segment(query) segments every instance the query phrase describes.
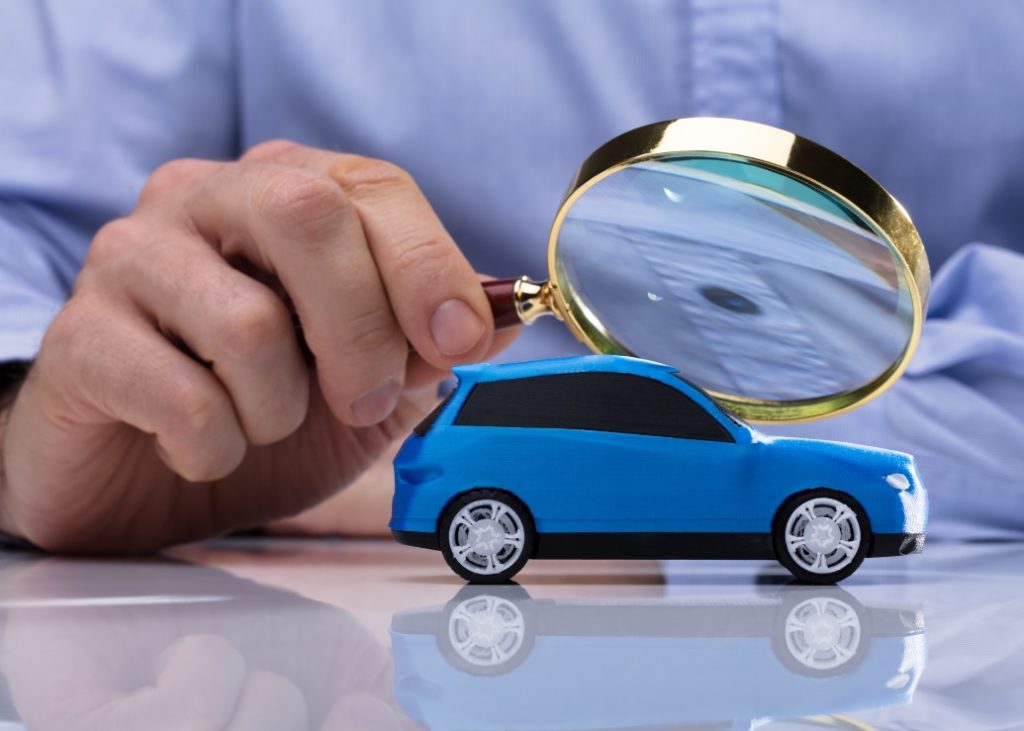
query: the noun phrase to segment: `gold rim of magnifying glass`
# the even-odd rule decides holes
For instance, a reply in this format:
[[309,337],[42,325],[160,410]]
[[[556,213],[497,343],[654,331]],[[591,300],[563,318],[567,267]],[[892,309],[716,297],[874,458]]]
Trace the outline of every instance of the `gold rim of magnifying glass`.
[[923,243],[907,212],[882,186],[850,162],[826,148],[790,132],[762,124],[727,118],[697,117],[655,123],[626,132],[601,146],[585,160],[575,177],[553,223],[548,244],[549,283],[544,287],[542,308],[549,307],[566,322],[577,338],[597,352],[625,354],[632,352],[613,337],[578,298],[566,297],[562,282],[564,275],[556,256],[558,236],[568,211],[585,192],[602,180],[627,167],[646,160],[667,157],[707,157],[744,162],[779,172],[835,199],[866,223],[894,254],[909,292],[912,313],[911,334],[903,351],[890,367],[867,383],[851,390],[808,399],[785,401],[749,398],[712,390],[708,391],[715,399],[736,414],[751,421],[796,423],[814,420],[848,411],[879,395],[902,375],[919,342],[930,285],[930,271]]

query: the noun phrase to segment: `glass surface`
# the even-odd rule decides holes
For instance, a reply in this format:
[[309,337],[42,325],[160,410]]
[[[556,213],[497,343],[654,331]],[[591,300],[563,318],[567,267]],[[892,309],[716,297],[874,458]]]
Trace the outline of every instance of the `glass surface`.
[[1024,631],[1024,545],[935,542],[919,555],[896,559],[870,559],[842,588],[794,585],[780,565],[751,561],[662,562],[536,561],[520,576],[521,586],[466,586],[451,576],[440,555],[387,542],[235,539],[177,549],[163,559],[59,559],[23,551],[0,555],[0,729],[299,731],[451,731],[671,729],[734,731],[802,729],[976,731],[1019,729],[1024,719]]
[[825,397],[854,390],[876,379],[898,360],[912,336],[913,314],[908,285],[889,243],[838,201],[800,181],[773,170],[729,159],[677,157],[645,161],[615,172],[586,190],[567,212],[558,233],[555,264],[564,296],[628,353],[673,365],[688,379],[707,389],[744,398],[785,401]]

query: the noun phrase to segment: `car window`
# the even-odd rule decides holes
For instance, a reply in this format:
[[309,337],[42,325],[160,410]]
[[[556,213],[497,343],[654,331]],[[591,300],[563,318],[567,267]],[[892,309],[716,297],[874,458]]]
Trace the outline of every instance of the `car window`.
[[413,433],[419,436],[424,436],[429,430],[437,418],[451,400],[454,395],[455,391],[452,391],[413,429]]
[[[740,417],[724,406],[720,403],[716,402],[720,412],[730,421],[736,426],[740,428],[749,430],[750,426]],[[677,372],[670,374],[688,386],[693,387],[693,384]]]
[[719,441],[732,441],[728,431],[713,417],[686,395],[659,381],[629,374],[592,372],[553,375],[475,384],[454,423],[460,425],[580,429]]

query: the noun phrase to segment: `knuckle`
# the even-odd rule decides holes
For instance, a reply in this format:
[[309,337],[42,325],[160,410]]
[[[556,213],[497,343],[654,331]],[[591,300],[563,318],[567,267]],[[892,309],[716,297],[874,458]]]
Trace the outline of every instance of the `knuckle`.
[[357,357],[380,353],[392,346],[398,334],[397,324],[390,310],[384,309],[376,309],[361,314],[351,320],[346,328],[342,350],[345,355]]
[[321,230],[325,222],[334,220],[336,216],[349,208],[349,202],[338,185],[326,177],[298,169],[287,168],[273,172],[259,190],[255,204],[258,211],[272,223],[312,234]]
[[410,238],[396,246],[393,261],[394,272],[401,276],[433,281],[446,281],[455,271],[454,244],[443,236],[428,236],[421,238]]
[[242,157],[241,160],[264,160],[273,159],[279,156],[286,155],[300,148],[299,144],[283,138],[279,138],[262,142],[250,147]]
[[173,160],[160,165],[150,176],[144,185],[139,198],[140,205],[150,201],[162,199],[166,196],[188,188],[195,184],[205,176],[208,166],[205,161],[189,158],[182,158]]
[[183,433],[195,435],[213,434],[216,428],[223,420],[225,404],[221,396],[212,389],[193,383],[183,383],[171,406],[175,428]]
[[218,333],[221,350],[227,358],[236,361],[246,361],[258,358],[290,337],[292,326],[283,304],[270,294],[263,296],[249,296],[227,308]]
[[87,263],[95,263],[109,260],[122,254],[127,249],[135,246],[144,238],[141,224],[131,217],[123,217],[112,220],[101,227],[94,236],[89,252]]
[[356,156],[343,156],[330,167],[330,177],[347,190],[352,190],[364,185],[387,184],[412,184],[412,176],[401,167],[391,162],[375,158]]

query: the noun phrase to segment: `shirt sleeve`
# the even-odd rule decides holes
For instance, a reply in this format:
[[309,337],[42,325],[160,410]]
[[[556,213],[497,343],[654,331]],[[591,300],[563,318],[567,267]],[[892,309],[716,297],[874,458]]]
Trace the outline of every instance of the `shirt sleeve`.
[[13,222],[11,214],[0,209],[0,362],[31,359],[37,351],[42,334],[66,296],[66,287],[49,267],[38,246],[25,245],[32,238]]
[[1024,529],[1024,353],[1024,255],[982,244],[971,244],[960,249],[936,275],[920,345],[905,375],[885,394],[861,408],[835,418],[809,424],[773,429],[775,433],[851,441],[909,452],[916,456],[922,479],[929,492],[930,510],[929,533],[931,537],[988,539],[1019,538]]
[[163,161],[186,156],[225,158],[235,154],[236,114],[232,2],[135,3],[130,0],[84,0],[75,3],[28,0],[8,0],[0,11],[0,286],[0,360],[29,359],[36,353],[42,334],[68,294],[94,233],[102,224],[130,210],[145,179]]

